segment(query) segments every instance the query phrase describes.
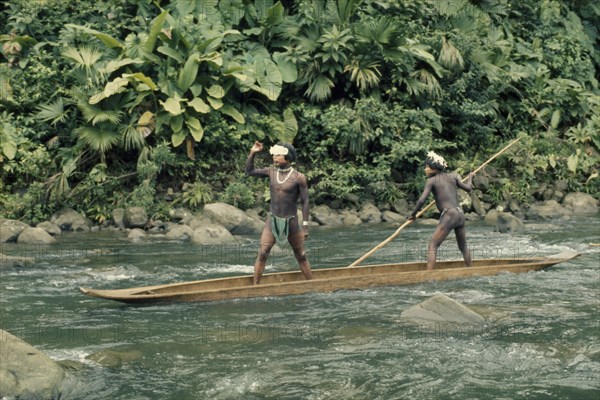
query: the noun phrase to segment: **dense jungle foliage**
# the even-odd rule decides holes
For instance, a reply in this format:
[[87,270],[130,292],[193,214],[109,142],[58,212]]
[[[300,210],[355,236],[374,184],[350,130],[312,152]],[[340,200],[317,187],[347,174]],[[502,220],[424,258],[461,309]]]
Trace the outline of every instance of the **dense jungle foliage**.
[[[598,86],[600,7],[594,0],[225,0],[7,0],[0,14],[0,135],[0,216],[37,223],[61,207],[69,206],[102,223],[115,207],[144,206],[157,218],[164,217],[175,204],[197,209],[207,202],[221,200],[245,209],[264,202],[266,182],[243,176],[244,163],[252,143],[258,139],[268,145],[281,141],[293,142],[299,152],[298,166],[309,178],[311,202],[343,205],[369,200],[385,206],[403,198],[413,201],[423,184],[422,162],[429,149],[443,154],[453,168],[463,174],[479,165],[515,137],[523,138],[513,151],[495,161],[489,197],[498,204],[510,197],[526,202],[537,185],[562,181],[571,190],[600,195],[600,91]],[[266,153],[257,163],[268,165]]]

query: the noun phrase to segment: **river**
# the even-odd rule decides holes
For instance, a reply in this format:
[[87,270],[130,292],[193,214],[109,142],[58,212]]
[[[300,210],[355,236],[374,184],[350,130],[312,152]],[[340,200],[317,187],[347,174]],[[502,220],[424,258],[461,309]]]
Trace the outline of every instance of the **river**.
[[[536,399],[600,399],[600,248],[588,245],[600,242],[600,215],[559,221],[527,223],[523,234],[500,234],[482,222],[468,223],[468,241],[475,258],[549,255],[567,250],[581,252],[581,257],[538,273],[510,274],[392,287],[205,303],[132,306],[81,295],[77,287],[121,288],[251,273],[259,237],[244,237],[239,244],[224,246],[198,246],[157,237],[129,245],[124,233],[63,234],[56,245],[37,247],[2,244],[2,254],[35,256],[35,265],[0,270],[0,326],[30,343],[67,367],[70,372],[61,399],[162,399]],[[396,227],[383,224],[341,229],[313,228],[307,246],[313,268],[346,266],[393,233]],[[401,311],[442,292],[486,316],[486,325],[452,326],[423,325],[401,319]],[[433,226],[412,224],[397,238],[364,263],[422,260]],[[288,247],[275,248],[266,272],[297,269]],[[453,233],[440,249],[439,259],[459,258]]]

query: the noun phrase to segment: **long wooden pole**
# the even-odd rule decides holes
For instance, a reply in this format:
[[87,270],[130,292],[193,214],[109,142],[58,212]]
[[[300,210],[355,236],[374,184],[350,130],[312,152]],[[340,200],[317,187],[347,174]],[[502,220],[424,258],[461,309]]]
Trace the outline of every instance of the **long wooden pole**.
[[[398,228],[392,235],[368,252],[348,266],[349,267],[356,266],[386,245],[398,236],[405,227],[411,224],[414,220],[408,220]],[[494,155],[472,172],[473,175],[478,172],[488,164],[520,140],[518,137]],[[433,201],[424,208],[416,214],[416,219],[422,215],[430,208],[436,203]],[[463,182],[464,180],[467,178],[463,178]]]

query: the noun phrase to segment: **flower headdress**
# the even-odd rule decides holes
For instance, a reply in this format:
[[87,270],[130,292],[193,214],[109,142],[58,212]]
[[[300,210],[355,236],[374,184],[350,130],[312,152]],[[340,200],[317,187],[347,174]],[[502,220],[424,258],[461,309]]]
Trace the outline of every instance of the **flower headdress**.
[[288,154],[289,153],[289,149],[286,147],[278,144],[273,146],[272,146],[269,151],[271,155],[282,155],[284,156]]
[[428,165],[433,168],[443,171],[448,167],[447,163],[443,157],[437,154],[433,151],[429,151],[427,154],[427,157],[425,161],[426,165]]

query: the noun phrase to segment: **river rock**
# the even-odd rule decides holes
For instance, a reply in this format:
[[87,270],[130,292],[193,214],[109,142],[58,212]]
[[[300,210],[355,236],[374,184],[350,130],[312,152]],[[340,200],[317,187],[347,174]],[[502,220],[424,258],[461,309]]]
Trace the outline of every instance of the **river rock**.
[[569,214],[568,210],[561,206],[557,201],[553,200],[548,200],[544,202],[532,204],[525,210],[525,214],[528,219],[558,219],[564,217]]
[[473,190],[470,194],[472,207],[475,212],[481,217],[485,217],[486,215],[486,211],[484,206],[477,195],[476,194]]
[[382,221],[382,213],[374,204],[370,203],[365,203],[359,213],[359,218],[365,223],[378,223]]
[[118,367],[124,364],[142,359],[144,355],[139,351],[135,350],[123,351],[114,350],[110,349],[106,349],[89,355],[85,358],[95,362],[105,367],[111,368]]
[[170,210],[169,213],[171,220],[178,222],[183,220],[187,220],[189,217],[193,217],[193,213],[188,209],[183,207],[178,207]]
[[59,226],[53,223],[48,221],[44,221],[36,225],[37,228],[41,228],[45,230],[46,232],[52,236],[59,236],[62,232]]
[[145,231],[142,229],[138,228],[134,228],[129,231],[127,239],[136,243],[147,236]]
[[408,202],[404,199],[398,199],[391,204],[391,211],[395,212],[405,217],[407,217],[411,212],[412,211],[409,206]]
[[342,224],[345,226],[352,226],[361,225],[362,221],[359,217],[357,212],[352,210],[341,210],[338,215],[340,216],[342,220]]
[[429,299],[401,312],[401,318],[425,320],[440,322],[465,323],[485,323],[485,318],[462,304],[443,294],[438,293]]
[[145,228],[148,222],[148,217],[146,211],[143,207],[129,207],[125,209],[124,217],[123,221],[126,228]]
[[0,268],[23,267],[31,265],[34,263],[35,259],[34,257],[15,256],[5,255],[0,252]]
[[204,205],[203,214],[209,218],[211,222],[224,226],[231,234],[244,235],[251,235],[261,233],[264,225],[262,221],[253,218],[243,211],[231,205],[224,203],[213,203]]
[[491,225],[495,225],[496,223],[496,221],[500,212],[497,209],[493,208],[494,209],[490,209],[486,214],[484,220],[485,223]]
[[34,399],[57,399],[61,397],[62,386],[65,378],[65,372],[57,363],[40,351],[6,331],[0,330],[0,398]]
[[49,234],[44,229],[36,227],[36,228],[29,227],[23,230],[20,234],[17,240],[17,243],[22,244],[51,244],[56,242],[56,239]]
[[173,240],[187,240],[191,238],[194,234],[194,230],[187,225],[177,225],[172,228],[167,232],[166,237]]
[[524,225],[522,221],[518,218],[512,214],[503,212],[504,213],[498,213],[495,225],[498,232],[503,233],[513,233],[520,232],[524,229]]
[[18,220],[6,219],[0,219],[0,243],[12,242],[16,241],[20,233],[25,229],[31,226]]
[[466,212],[470,211],[472,208],[472,201],[470,193],[467,192],[463,190],[459,190],[458,193],[458,202],[463,211]]
[[338,226],[343,224],[343,220],[339,214],[326,205],[319,205],[311,209],[310,213],[313,219],[317,221],[320,225],[333,226]]
[[385,222],[399,223],[403,223],[407,220],[406,219],[405,217],[397,213],[390,211],[384,211],[382,214],[382,220]]
[[74,210],[69,208],[64,208],[52,215],[50,222],[55,224],[63,231],[86,232],[90,231],[91,223],[89,220]]
[[218,224],[206,224],[202,226],[195,229],[192,234],[191,238],[191,242],[195,244],[205,245],[206,244],[221,244],[234,242],[235,240],[234,236],[223,226]]
[[121,208],[117,208],[112,211],[112,213],[111,218],[114,225],[119,228],[125,228],[124,218],[125,214],[125,209]]
[[573,192],[575,193],[570,193],[565,196],[562,202],[564,206],[574,214],[577,215],[591,215],[595,214],[599,212],[598,202],[595,198],[588,194],[579,192]]

